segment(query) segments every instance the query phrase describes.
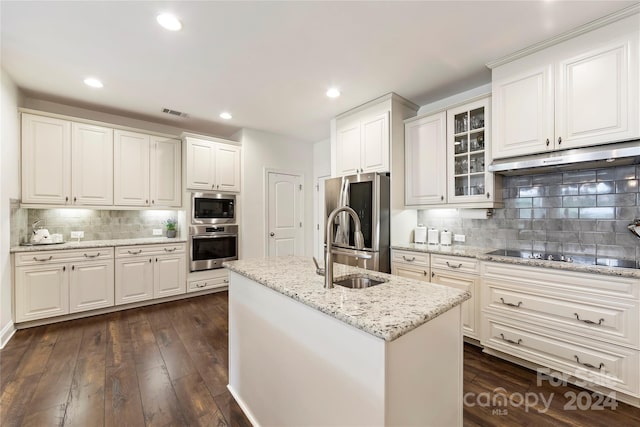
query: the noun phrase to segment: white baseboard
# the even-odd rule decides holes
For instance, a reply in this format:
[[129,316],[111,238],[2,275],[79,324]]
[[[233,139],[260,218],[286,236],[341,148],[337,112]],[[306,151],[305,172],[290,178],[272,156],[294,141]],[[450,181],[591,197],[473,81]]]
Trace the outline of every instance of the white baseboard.
[[12,321],[11,321],[0,330],[0,349],[4,348],[4,347],[9,341],[16,331],[16,330]]
[[[253,427],[260,427],[260,425],[257,421],[248,407],[245,403],[239,396],[230,384],[228,383],[227,388],[230,393],[242,410],[249,421]],[[230,420],[227,421],[231,422]]]

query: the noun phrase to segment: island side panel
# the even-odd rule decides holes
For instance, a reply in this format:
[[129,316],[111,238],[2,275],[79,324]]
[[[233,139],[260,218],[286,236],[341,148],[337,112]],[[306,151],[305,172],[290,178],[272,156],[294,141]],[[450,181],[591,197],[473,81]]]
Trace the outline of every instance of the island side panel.
[[333,318],[236,273],[230,271],[229,298],[229,389],[255,425],[380,426],[384,424],[384,373],[385,341]]
[[392,426],[431,426],[435,427],[446,426],[451,427],[463,425],[463,338],[461,304],[446,312],[393,341],[387,343],[387,363],[386,368],[387,376],[386,401],[387,413],[386,424]]

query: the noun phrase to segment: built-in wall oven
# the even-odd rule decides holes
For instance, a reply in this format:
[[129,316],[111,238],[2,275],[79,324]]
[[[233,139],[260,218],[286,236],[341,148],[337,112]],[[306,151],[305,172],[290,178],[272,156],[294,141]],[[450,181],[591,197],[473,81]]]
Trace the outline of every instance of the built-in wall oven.
[[194,272],[198,271],[222,268],[222,262],[238,259],[238,225],[192,225],[189,228],[190,258],[190,271]]
[[236,223],[236,196],[231,194],[193,192],[191,199],[191,225],[218,224],[232,224]]

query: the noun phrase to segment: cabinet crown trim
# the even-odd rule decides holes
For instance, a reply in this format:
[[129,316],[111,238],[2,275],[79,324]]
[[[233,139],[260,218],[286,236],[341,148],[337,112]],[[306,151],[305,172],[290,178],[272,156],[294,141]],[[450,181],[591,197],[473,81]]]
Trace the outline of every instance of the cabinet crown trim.
[[490,70],[513,61],[522,58],[560,43],[605,26],[633,15],[640,13],[640,3],[636,3],[628,7],[570,30],[551,38],[534,44],[517,51],[513,53],[493,61],[487,63],[486,65]]
[[350,109],[337,115],[335,118],[338,120],[343,118],[348,117],[356,113],[364,110],[370,107],[375,106],[382,102],[390,100],[394,100],[415,111],[417,111],[420,107],[416,104],[409,100],[393,92],[389,92],[391,93],[386,94]]
[[185,140],[194,139],[212,142],[226,144],[231,145],[240,146],[243,144],[240,142],[231,140],[218,137],[189,133],[190,132],[183,132],[180,137]]

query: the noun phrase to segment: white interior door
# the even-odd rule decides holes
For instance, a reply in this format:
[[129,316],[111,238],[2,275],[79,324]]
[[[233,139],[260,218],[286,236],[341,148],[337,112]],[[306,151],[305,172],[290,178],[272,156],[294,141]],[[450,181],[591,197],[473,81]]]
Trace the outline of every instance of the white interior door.
[[304,255],[302,212],[301,203],[303,199],[302,175],[268,172],[268,186],[267,193],[268,205],[267,219],[268,247],[267,256]]

